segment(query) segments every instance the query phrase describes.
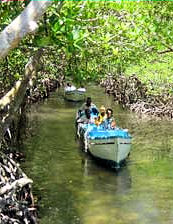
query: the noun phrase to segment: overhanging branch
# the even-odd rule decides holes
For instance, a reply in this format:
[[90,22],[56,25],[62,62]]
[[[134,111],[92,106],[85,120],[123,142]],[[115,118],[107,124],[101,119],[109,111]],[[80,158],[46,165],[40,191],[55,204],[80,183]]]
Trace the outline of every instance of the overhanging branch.
[[51,5],[53,1],[49,0],[45,0],[43,1],[31,1],[21,14],[8,25],[0,34],[0,58],[4,57],[8,54],[9,50],[15,48],[23,37],[24,37],[28,34],[35,32],[38,27],[37,22],[41,17],[49,6]]
[[162,54],[169,53],[173,52],[173,49],[171,48],[161,51],[158,51],[158,54]]

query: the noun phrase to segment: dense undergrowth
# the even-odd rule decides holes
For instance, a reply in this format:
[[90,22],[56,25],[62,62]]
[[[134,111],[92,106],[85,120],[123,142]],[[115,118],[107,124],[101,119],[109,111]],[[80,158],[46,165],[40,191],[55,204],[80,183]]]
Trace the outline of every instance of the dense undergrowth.
[[125,73],[128,76],[134,74],[146,85],[148,90],[147,93],[149,94],[156,95],[165,93],[171,95],[173,94],[173,53],[168,53],[170,54],[159,55],[151,57],[149,60],[142,60],[139,65],[132,65],[128,68],[127,69]]

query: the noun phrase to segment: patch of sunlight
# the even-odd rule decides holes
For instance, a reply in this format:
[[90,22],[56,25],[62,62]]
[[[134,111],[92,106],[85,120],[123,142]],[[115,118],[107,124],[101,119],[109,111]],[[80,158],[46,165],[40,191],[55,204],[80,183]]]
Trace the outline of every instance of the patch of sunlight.
[[[132,222],[133,221],[137,220],[139,218],[139,214],[134,212],[129,212],[131,213],[126,213],[125,215],[126,219]],[[122,213],[122,215],[123,215],[123,214]]]
[[89,207],[89,212],[88,209],[83,218],[83,223],[86,224],[111,224],[109,223],[123,224],[131,222],[135,223],[138,219],[139,217],[138,213],[132,212],[128,212],[127,210],[123,210],[123,212],[120,208],[105,206],[101,207],[103,208],[98,207],[92,208]]
[[[91,196],[92,192],[91,190],[84,189],[84,191],[80,191],[78,192],[78,196],[82,198],[89,197]],[[87,186],[88,188],[88,185]]]
[[92,216],[84,218],[84,224],[105,224],[109,222],[109,218],[108,218],[107,214],[102,214],[104,213],[100,214],[96,214],[95,216]]

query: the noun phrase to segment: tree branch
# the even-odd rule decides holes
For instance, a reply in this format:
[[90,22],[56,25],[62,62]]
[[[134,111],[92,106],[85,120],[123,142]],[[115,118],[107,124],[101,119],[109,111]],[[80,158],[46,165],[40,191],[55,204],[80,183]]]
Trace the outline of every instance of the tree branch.
[[17,18],[12,21],[12,23],[7,26],[0,34],[0,58],[4,57],[8,54],[9,50],[15,48],[23,37],[24,37],[28,34],[35,32],[38,27],[37,22],[44,13],[48,7],[52,4],[53,1],[48,0],[40,1],[36,1],[32,0],[24,10]]
[[172,48],[168,48],[168,49],[162,51],[158,51],[158,54],[163,54],[173,52],[173,49]]
[[36,54],[35,56],[31,57],[25,67],[25,73],[23,79],[16,82],[16,84],[4,97],[0,99],[0,119],[1,117],[0,124],[0,141],[3,136],[6,129],[11,121],[10,118],[20,107],[20,106],[23,101],[26,91],[27,86],[29,85],[29,81],[33,79],[37,72],[38,68],[37,68],[40,62],[40,59],[43,52],[41,48]]

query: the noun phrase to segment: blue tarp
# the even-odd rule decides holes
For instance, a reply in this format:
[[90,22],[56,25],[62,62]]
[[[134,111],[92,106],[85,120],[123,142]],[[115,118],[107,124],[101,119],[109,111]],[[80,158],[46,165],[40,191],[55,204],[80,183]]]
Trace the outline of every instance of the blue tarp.
[[127,130],[121,129],[117,127],[118,128],[112,129],[106,129],[101,125],[97,126],[94,124],[83,124],[81,128],[82,128],[85,133],[87,130],[87,135],[89,139],[100,139],[117,138],[131,138],[131,136],[128,132]]

